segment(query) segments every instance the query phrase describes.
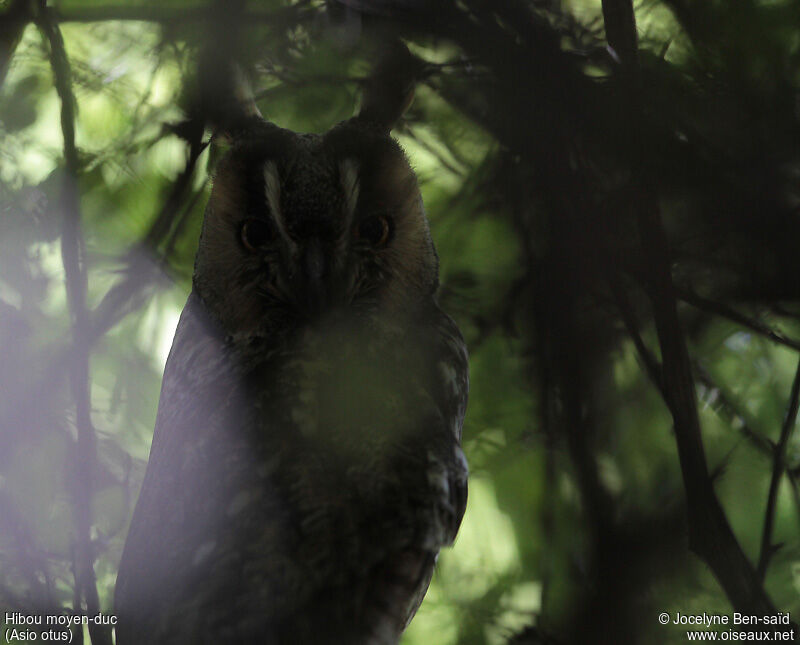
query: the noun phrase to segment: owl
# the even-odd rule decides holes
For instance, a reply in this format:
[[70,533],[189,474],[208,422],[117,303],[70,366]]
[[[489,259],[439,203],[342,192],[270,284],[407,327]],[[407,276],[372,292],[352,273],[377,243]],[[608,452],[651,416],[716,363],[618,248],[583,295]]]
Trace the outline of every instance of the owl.
[[460,444],[468,388],[467,351],[457,326],[437,305],[438,264],[415,175],[390,130],[409,102],[410,89],[390,68],[369,81],[360,113],[322,135],[296,133],[271,124],[252,109],[227,130],[231,146],[217,167],[196,257],[192,291],[181,316],[165,370],[149,462],[120,563],[115,595],[118,645],[220,643],[395,645],[425,595],[439,550],[453,542],[466,506],[467,466]]

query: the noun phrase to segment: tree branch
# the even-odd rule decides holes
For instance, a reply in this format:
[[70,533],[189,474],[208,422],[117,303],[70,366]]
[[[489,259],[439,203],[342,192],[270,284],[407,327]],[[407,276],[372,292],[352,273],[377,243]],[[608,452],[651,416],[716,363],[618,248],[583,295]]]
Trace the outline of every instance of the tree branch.
[[638,322],[627,295],[617,281],[616,277],[612,276],[608,281],[629,336],[633,342],[642,363],[649,378],[658,389],[662,396],[665,396],[662,368],[657,359],[646,345],[640,334]]
[[693,292],[686,289],[676,288],[676,294],[680,299],[697,308],[730,320],[739,324],[775,342],[800,352],[800,341],[789,338],[773,330],[759,321],[752,319],[721,303],[704,298]]
[[[35,20],[49,47],[49,54],[55,87],[61,103],[61,124],[66,171],[62,188],[61,205],[63,212],[61,235],[61,251],[66,281],[67,300],[71,319],[74,355],[70,365],[70,381],[76,409],[77,444],[76,448],[74,501],[77,533],[76,543],[78,580],[88,613],[94,615],[100,611],[94,566],[94,554],[91,539],[92,515],[91,507],[96,459],[96,436],[92,425],[89,380],[88,312],[86,306],[88,283],[78,190],[80,167],[75,140],[75,100],[72,90],[70,65],[60,30],[44,0],[39,0]],[[94,645],[111,645],[111,634],[105,626],[89,625],[90,634]]]
[[[88,314],[83,347],[78,347],[74,344],[59,351],[53,358],[34,387],[20,387],[8,395],[18,402],[11,410],[12,414],[35,405],[39,392],[52,390],[61,380],[63,375],[80,355],[90,350],[96,341],[111,329],[140,303],[148,287],[161,275],[168,257],[193,207],[202,193],[202,188],[191,196],[187,204],[182,205],[194,177],[199,151],[193,154],[191,146],[185,167],[174,181],[150,228],[143,238],[127,253],[130,259],[121,279],[109,289],[96,307]],[[142,258],[155,252],[163,245],[162,258],[144,262]],[[4,415],[0,420],[0,427],[4,424],[14,425],[12,419]],[[161,223],[166,216],[177,221],[166,226]],[[180,210],[180,214],[176,218],[174,213]]]
[[[177,25],[198,22],[213,18],[219,13],[213,3],[205,6],[189,7],[169,7],[154,5],[142,5],[138,6],[124,5],[86,6],[65,11],[61,10],[54,12],[54,17],[59,23],[70,22],[136,21],[151,22],[167,25]],[[282,9],[269,11],[247,11],[242,14],[242,19],[246,24],[263,23],[273,23],[298,14],[308,7],[309,2],[305,1]]]
[[[174,244],[189,212],[191,211],[202,191],[196,193],[182,209],[181,206],[191,186],[198,159],[205,147],[200,141],[201,129],[197,133],[197,137],[191,141],[186,164],[172,185],[163,204],[144,237],[128,254],[130,259],[123,278],[108,290],[91,315],[89,339],[92,343],[109,330],[130,311],[134,309],[138,299],[152,281],[151,276],[157,276],[164,267],[164,262],[151,261],[146,257],[156,250],[161,243],[166,238],[165,260]],[[176,219],[176,212],[180,214]]]
[[[676,296],[671,274],[669,248],[655,192],[640,172],[634,204],[644,256],[648,259],[646,278],[662,355],[665,397],[673,417],[675,434],[687,501],[690,546],[710,567],[737,611],[758,615],[776,614],[774,606],[766,594],[756,573],[737,541],[713,489],[706,462],[689,355],[677,311]],[[642,112],[638,63],[634,54],[636,39],[634,14],[631,0],[603,0],[602,5],[609,44],[621,59],[620,85],[624,99],[621,107],[627,112],[631,126],[632,146],[642,141]],[[639,155],[643,163],[646,159],[646,150],[640,150]]]
[[773,465],[763,528],[760,555],[758,563],[758,571],[759,579],[763,582],[771,558],[776,548],[772,543],[772,536],[779,484],[786,468],[785,459],[786,449],[794,429],[797,418],[800,401],[800,362],[799,360],[791,390],[788,406],[777,445],[773,448]]

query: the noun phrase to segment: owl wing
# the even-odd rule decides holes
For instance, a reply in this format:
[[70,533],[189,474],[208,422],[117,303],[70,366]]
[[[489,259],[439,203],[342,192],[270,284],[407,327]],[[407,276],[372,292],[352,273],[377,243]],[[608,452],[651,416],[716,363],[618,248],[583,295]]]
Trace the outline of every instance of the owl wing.
[[[409,442],[410,449],[414,450],[413,459],[419,460],[424,457],[425,480],[411,485],[411,489],[421,486],[421,498],[430,500],[433,510],[427,529],[418,539],[420,547],[433,551],[452,544],[459,528],[466,507],[468,466],[460,445],[469,389],[467,349],[460,332],[452,319],[437,308],[433,322],[427,327],[435,337],[425,345],[425,376],[420,383],[430,401],[427,421],[421,426],[419,439]],[[426,447],[424,455],[420,454],[422,445]]]
[[439,338],[434,354],[437,359],[432,390],[446,428],[441,437],[434,445],[434,449],[429,456],[428,481],[439,490],[441,499],[448,501],[452,511],[452,519],[443,526],[442,545],[452,544],[460,525],[466,507],[468,467],[466,459],[460,446],[469,390],[468,355],[466,345],[460,332],[454,321],[442,311],[437,309],[437,321],[434,327]]
[[420,429],[420,434],[407,442],[407,457],[416,464],[403,470],[417,477],[406,484],[416,516],[414,536],[388,555],[377,568],[371,582],[372,588],[367,596],[372,602],[366,613],[373,615],[372,636],[365,641],[366,645],[383,645],[396,642],[397,635],[405,629],[417,611],[428,589],[440,548],[453,544],[466,508],[468,467],[460,444],[469,388],[467,348],[458,328],[450,317],[437,308],[425,329],[434,332],[425,345],[425,375],[419,382],[429,403],[427,419]]
[[165,369],[149,462],[120,562],[115,593],[115,611],[118,616],[117,645],[136,645],[147,642],[162,642],[158,637],[170,620],[170,603],[181,593],[193,560],[202,555],[203,541],[210,532],[199,504],[203,503],[203,488],[209,488],[214,475],[212,468],[202,462],[202,457],[217,428],[225,428],[235,417],[237,386],[235,372],[223,349],[223,340],[206,319],[202,306],[194,295],[190,295],[180,319]]

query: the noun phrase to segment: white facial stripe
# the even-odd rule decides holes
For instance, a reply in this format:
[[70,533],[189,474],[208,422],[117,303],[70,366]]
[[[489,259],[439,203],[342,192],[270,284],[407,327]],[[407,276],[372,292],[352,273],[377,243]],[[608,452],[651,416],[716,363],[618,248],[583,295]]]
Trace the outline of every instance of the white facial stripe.
[[280,182],[277,167],[274,161],[269,161],[264,164],[264,168],[263,172],[265,181],[265,196],[267,204],[275,222],[276,226],[281,234],[287,241],[291,243],[291,239],[288,234],[280,207]]
[[359,177],[359,164],[353,159],[344,159],[340,164],[340,174],[343,192],[345,199],[345,220],[346,226],[345,230],[349,230],[353,220],[358,199],[360,186]]

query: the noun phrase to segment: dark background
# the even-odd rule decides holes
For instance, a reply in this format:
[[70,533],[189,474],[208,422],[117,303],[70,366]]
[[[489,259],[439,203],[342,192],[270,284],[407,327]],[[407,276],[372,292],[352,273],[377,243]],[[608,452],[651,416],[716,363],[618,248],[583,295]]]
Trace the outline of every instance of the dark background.
[[221,89],[197,71],[234,59],[250,76],[262,113],[280,126],[318,133],[351,116],[379,45],[400,36],[421,61],[416,100],[395,132],[417,171],[441,261],[441,303],[460,325],[470,346],[472,387],[463,443],[471,468],[469,507],[454,549],[443,552],[432,587],[403,644],[588,643],[682,643],[686,629],[659,626],[658,614],[800,611],[800,440],[794,432],[799,395],[800,303],[800,4],[787,1],[661,0],[631,5],[623,1],[567,0],[348,0],[341,2],[117,2],[0,2],[0,536],[0,610],[29,613],[110,612],[116,568],[146,462],[164,361],[189,284],[199,228],[217,153],[204,122]]

